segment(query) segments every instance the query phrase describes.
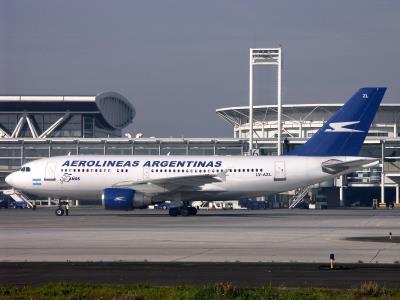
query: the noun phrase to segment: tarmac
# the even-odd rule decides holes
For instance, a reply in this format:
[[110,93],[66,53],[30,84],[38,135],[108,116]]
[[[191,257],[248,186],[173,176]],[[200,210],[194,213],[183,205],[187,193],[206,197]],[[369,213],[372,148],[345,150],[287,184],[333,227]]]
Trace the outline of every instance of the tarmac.
[[21,263],[0,263],[0,284],[19,286],[32,285],[40,285],[53,282],[73,282],[97,284],[139,284],[163,286],[191,284],[189,285],[204,285],[225,282],[231,282],[235,285],[243,287],[271,286],[298,287],[349,288],[357,288],[364,282],[372,281],[386,287],[400,288],[400,283],[398,277],[400,270],[400,265],[394,264],[389,265],[375,264],[350,264],[339,266],[334,270],[330,270],[327,265],[295,263],[198,263],[179,262],[175,263],[133,262],[97,262],[93,263],[79,262],[61,263],[57,262]]
[[[345,209],[335,210],[276,210],[254,211],[241,210],[221,211],[200,211],[196,217],[170,217],[165,211],[140,210],[129,212],[105,211],[100,208],[86,207],[72,208],[69,216],[56,217],[53,208],[39,207],[35,212],[30,209],[0,209],[0,284],[9,284],[18,286],[30,284],[36,285],[51,282],[83,282],[87,283],[172,285],[181,284],[211,284],[228,281],[240,286],[256,286],[267,285],[295,287],[333,287],[337,288],[358,287],[362,282],[375,281],[387,287],[400,287],[398,276],[400,272],[400,210]],[[335,269],[330,271],[329,264],[330,253],[335,255]]]
[[[219,211],[200,211],[198,215],[193,217],[170,217],[166,211],[138,210],[127,212],[106,211],[99,208],[72,208],[69,216],[57,217],[54,213],[54,208],[39,208],[35,211],[28,209],[0,209],[0,262],[65,262],[69,261],[90,262],[98,261],[107,262],[129,261],[134,262],[282,262],[327,263],[332,252],[338,263],[398,263],[400,259],[400,210],[345,209],[335,210],[273,210],[253,211],[241,210]],[[388,239],[391,231],[393,240]]]

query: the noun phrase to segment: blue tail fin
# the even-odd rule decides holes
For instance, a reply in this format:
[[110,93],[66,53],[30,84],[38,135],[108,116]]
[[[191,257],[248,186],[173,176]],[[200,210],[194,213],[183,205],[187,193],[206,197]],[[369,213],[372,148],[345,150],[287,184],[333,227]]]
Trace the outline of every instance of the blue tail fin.
[[338,111],[303,145],[285,154],[286,155],[313,156],[357,156],[360,150],[386,90],[386,88],[361,88],[351,99],[346,102],[342,108]]

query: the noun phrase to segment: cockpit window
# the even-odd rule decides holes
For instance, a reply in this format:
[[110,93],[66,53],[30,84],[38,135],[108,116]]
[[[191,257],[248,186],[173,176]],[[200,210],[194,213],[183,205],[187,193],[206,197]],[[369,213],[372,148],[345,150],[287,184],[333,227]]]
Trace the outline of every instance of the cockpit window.
[[19,170],[22,172],[30,172],[31,170],[31,168],[29,167],[23,167]]

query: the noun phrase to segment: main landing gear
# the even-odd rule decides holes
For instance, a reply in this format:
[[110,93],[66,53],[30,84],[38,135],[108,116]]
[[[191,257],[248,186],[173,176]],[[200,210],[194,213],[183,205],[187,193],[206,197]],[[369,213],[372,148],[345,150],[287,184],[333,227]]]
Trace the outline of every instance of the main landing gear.
[[169,209],[169,215],[174,217],[179,215],[184,216],[194,216],[197,214],[197,210],[195,207],[187,206],[184,206],[180,207],[173,207]]

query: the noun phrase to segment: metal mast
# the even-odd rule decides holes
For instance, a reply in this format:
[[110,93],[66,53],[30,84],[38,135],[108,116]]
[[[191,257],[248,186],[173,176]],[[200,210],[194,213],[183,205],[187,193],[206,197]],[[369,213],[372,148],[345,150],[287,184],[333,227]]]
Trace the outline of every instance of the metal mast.
[[249,71],[249,151],[252,155],[253,145],[253,65],[273,65],[277,66],[277,131],[278,131],[277,138],[277,154],[281,156],[281,140],[282,124],[281,120],[282,98],[282,87],[281,83],[282,79],[282,48],[250,48]]

